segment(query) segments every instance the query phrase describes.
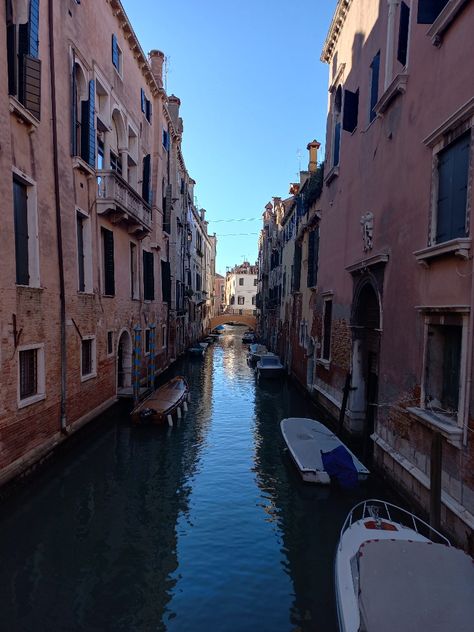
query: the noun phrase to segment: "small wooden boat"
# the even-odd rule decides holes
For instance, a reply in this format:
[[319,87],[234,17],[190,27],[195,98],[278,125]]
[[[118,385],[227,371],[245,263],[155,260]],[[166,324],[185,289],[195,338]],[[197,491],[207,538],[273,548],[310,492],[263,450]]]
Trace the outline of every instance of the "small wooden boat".
[[199,344],[195,346],[188,348],[188,353],[193,356],[198,357],[203,357],[206,348]]
[[186,402],[188,395],[188,385],[184,377],[178,376],[173,378],[164,385],[158,388],[135,407],[130,414],[132,421],[137,424],[147,423],[160,424],[170,420],[174,412],[182,405]]
[[335,590],[340,632],[422,632],[469,632],[473,629],[474,613],[474,561],[462,551],[451,546],[449,540],[412,513],[385,501],[370,499],[356,505],[349,514],[342,528],[335,558]]
[[297,467],[304,481],[314,483],[327,484],[331,483],[331,477],[335,478],[343,487],[351,487],[356,486],[358,481],[365,480],[370,473],[351,451],[342,443],[334,433],[321,423],[312,419],[302,418],[288,418],[282,420],[280,425],[282,434],[291,456]]

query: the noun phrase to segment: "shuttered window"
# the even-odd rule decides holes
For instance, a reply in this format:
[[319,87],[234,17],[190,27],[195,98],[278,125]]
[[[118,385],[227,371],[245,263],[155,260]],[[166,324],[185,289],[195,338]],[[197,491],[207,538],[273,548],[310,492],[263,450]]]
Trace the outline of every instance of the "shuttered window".
[[39,52],[39,0],[30,0],[29,14],[28,31],[28,42],[29,54],[31,57],[38,58]]
[[418,9],[417,22],[420,24],[432,24],[436,19],[448,2],[448,0],[418,0]]
[[162,296],[163,302],[170,303],[171,301],[171,273],[170,262],[165,261],[161,261],[161,266],[162,288]]
[[143,251],[143,276],[144,296],[144,300],[154,300],[154,258],[153,253],[149,252]]
[[326,360],[330,360],[331,344],[331,338],[332,316],[332,300],[326,300],[324,304],[323,339],[323,343],[322,358]]
[[20,374],[19,378],[20,382],[19,387],[21,400],[26,399],[35,395],[38,393],[38,357],[37,359],[38,349],[29,349],[19,352],[19,370]]
[[359,90],[352,92],[346,89],[344,92],[343,124],[343,129],[351,133],[356,129],[358,122],[359,93]]
[[94,373],[94,359],[93,355],[94,347],[94,339],[86,339],[81,341],[81,374],[83,377],[88,376]]
[[470,136],[469,131],[438,154],[438,197],[436,231],[436,242],[441,243],[449,240],[466,236],[466,215]]
[[409,31],[410,9],[405,2],[402,1],[400,7],[400,15],[399,32],[397,56],[398,61],[405,67],[407,61],[408,41]]
[[339,164],[340,154],[340,146],[341,126],[341,122],[336,122],[334,130],[334,137],[333,160],[333,166],[337,166]]
[[151,157],[148,153],[143,160],[143,171],[142,192],[142,196],[145,201],[150,204],[151,202],[151,189],[150,185],[151,175]]
[[80,292],[85,292],[85,277],[84,254],[84,219],[82,215],[78,213],[76,218],[77,220],[77,246],[78,268],[78,288]]
[[30,280],[29,271],[29,246],[28,223],[27,187],[22,183],[13,178],[14,216],[15,242],[16,272],[16,283],[19,285],[29,285]]
[[121,74],[122,70],[121,65],[121,51],[119,47],[117,38],[114,33],[112,36],[112,62],[118,73]]
[[146,119],[151,123],[152,106],[150,101],[146,96],[145,92],[142,87],[141,92],[141,110],[145,115]]
[[293,268],[292,287],[292,292],[298,292],[300,289],[301,264],[302,256],[302,247],[300,243],[296,241],[295,245],[294,262]]
[[308,248],[308,264],[307,287],[316,287],[317,283],[318,269],[319,247],[319,227],[309,233]]
[[96,155],[96,142],[95,119],[95,81],[91,80],[89,83],[89,100],[81,102],[81,158],[93,168],[95,167]]
[[103,257],[104,273],[104,294],[110,296],[114,296],[115,294],[114,256],[114,239],[112,231],[102,228]]
[[376,116],[375,107],[378,100],[379,73],[380,65],[380,50],[374,57],[370,67],[371,69],[370,107],[369,118],[370,122],[374,120]]

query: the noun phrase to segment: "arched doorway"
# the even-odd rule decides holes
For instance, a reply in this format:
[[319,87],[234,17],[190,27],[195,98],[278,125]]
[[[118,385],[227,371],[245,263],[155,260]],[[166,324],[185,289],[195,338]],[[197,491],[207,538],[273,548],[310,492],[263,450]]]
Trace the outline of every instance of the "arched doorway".
[[129,331],[123,330],[119,338],[117,354],[117,389],[128,389],[132,387],[132,343]]
[[362,433],[363,441],[363,450],[365,459],[370,461],[373,453],[373,443],[370,438],[375,428],[377,408],[381,320],[380,301],[377,293],[371,282],[367,280],[359,285],[354,298],[352,321],[353,340],[352,351],[352,386],[350,406],[351,418],[357,423],[358,429]]

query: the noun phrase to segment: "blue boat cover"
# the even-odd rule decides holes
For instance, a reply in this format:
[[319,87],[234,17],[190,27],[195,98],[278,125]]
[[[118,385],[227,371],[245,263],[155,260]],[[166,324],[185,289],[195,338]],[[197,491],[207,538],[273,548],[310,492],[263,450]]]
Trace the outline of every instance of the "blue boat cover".
[[326,452],[321,451],[321,456],[324,468],[331,479],[335,479],[343,489],[353,489],[357,487],[358,483],[358,473],[353,461],[352,457],[345,446],[341,445],[330,451]]

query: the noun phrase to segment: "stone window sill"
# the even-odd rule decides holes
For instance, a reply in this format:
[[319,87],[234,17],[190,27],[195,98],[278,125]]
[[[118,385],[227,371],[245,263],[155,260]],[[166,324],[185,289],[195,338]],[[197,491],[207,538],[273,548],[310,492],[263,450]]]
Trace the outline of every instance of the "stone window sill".
[[416,407],[407,408],[408,413],[418,421],[433,430],[440,433],[445,438],[455,447],[461,448],[463,432],[461,428],[448,417],[428,410]]
[[81,382],[85,382],[95,378],[97,377],[97,373],[95,372],[93,372],[93,373],[81,376]]
[[383,114],[390,106],[393,101],[400,95],[405,94],[408,80],[408,74],[397,74],[378,101],[375,106],[374,109],[377,115]]
[[40,121],[34,116],[31,113],[18,99],[11,95],[10,94],[9,101],[9,108],[10,112],[14,115],[23,123],[35,129],[38,128]]
[[73,159],[73,168],[83,172],[87,175],[94,176],[96,175],[94,169],[84,160],[79,156],[74,156]]
[[339,174],[339,165],[334,165],[327,174],[324,180],[325,184],[328,186]]
[[18,404],[18,409],[21,409],[26,407],[40,402],[46,399],[46,395],[45,393],[41,393],[24,399],[19,401]]
[[421,250],[416,251],[413,253],[420,265],[427,267],[432,260],[443,256],[452,255],[459,257],[465,260],[469,259],[471,247],[471,239],[467,238],[459,238],[433,245]]
[[322,366],[327,370],[329,370],[330,366],[330,360],[327,360],[319,358],[316,361],[317,364]]
[[431,26],[427,32],[427,34],[432,40],[432,45],[439,47],[442,45],[443,37],[450,27],[452,23],[463,8],[467,4],[468,0],[452,0],[448,2],[435,21]]

